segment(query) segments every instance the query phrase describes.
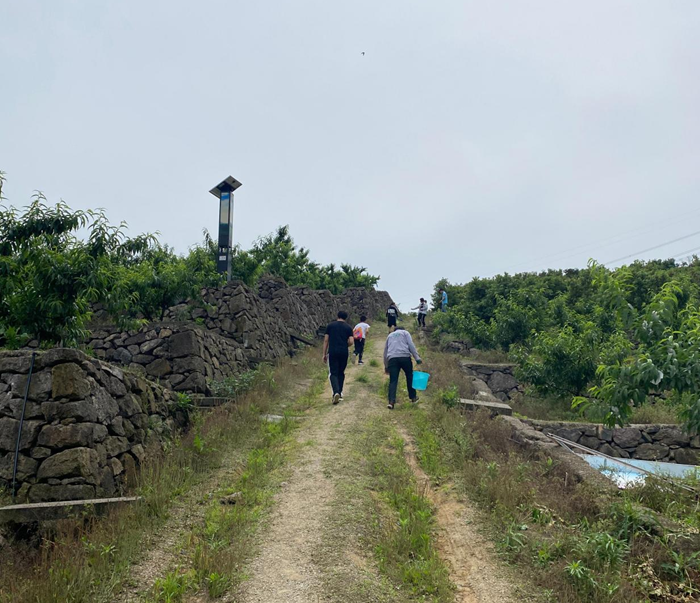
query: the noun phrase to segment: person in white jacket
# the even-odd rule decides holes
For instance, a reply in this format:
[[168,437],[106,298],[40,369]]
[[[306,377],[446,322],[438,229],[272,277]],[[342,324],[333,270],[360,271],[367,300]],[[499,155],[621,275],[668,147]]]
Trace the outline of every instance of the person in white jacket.
[[419,326],[425,327],[425,319],[427,315],[428,311],[428,304],[426,300],[421,297],[419,305],[411,310],[418,310],[417,320]]

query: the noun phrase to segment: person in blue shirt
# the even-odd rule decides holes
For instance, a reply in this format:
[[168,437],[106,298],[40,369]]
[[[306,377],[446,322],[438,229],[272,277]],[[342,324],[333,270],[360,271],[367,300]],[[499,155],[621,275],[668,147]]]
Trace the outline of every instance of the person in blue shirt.
[[444,289],[440,289],[441,297],[441,312],[446,312],[448,303],[448,297],[447,293]]

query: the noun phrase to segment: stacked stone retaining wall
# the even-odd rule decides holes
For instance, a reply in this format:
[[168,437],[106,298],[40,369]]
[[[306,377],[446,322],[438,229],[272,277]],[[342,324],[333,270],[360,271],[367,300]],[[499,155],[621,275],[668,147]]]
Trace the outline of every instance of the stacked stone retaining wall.
[[261,280],[256,291],[240,282],[232,282],[221,288],[204,289],[200,303],[181,303],[166,311],[164,321],[150,324],[136,331],[123,331],[111,325],[103,325],[94,328],[88,344],[99,358],[125,366],[177,391],[210,394],[212,381],[217,381],[293,353],[300,343],[293,337],[312,338],[322,331],[326,324],[335,318],[339,309],[347,309],[355,320],[361,314],[372,316],[382,313],[392,300],[386,292],[351,288],[338,297],[327,291],[318,291],[303,287],[288,287],[283,279],[270,277]]
[[[174,403],[177,391],[210,394],[212,383],[293,353],[301,338],[311,338],[336,317],[338,309],[347,309],[353,320],[363,313],[371,317],[382,314],[391,302],[388,293],[354,288],[338,296],[304,287],[288,287],[282,279],[262,278],[256,291],[237,281],[220,288],[203,290],[201,300],[176,305],[165,312],[165,319],[128,332],[110,324],[94,324],[88,344],[94,359],[76,350],[59,348],[37,353],[20,445],[17,479],[20,499],[35,502],[112,496],[121,491],[126,479],[142,461],[150,438],[159,438],[186,424],[186,417]],[[16,352],[0,351],[0,487],[10,485],[23,395],[30,364],[31,349]]]
[[504,402],[508,402],[513,399],[516,395],[522,393],[523,389],[514,375],[515,364],[500,363],[496,364],[463,360],[459,363],[462,369],[466,374],[481,380],[487,385],[495,397]]
[[[172,390],[207,395],[211,393],[211,382],[222,380],[254,366],[252,358],[247,354],[244,345],[232,338],[226,338],[205,328],[190,324],[174,323],[162,323],[147,326],[137,331],[122,331],[113,327],[105,327],[93,333],[89,344],[98,358],[122,365]],[[276,357],[267,350],[268,360]]]
[[[149,441],[154,436],[162,437],[185,425],[187,419],[174,402],[174,394],[150,381],[72,349],[58,348],[37,353],[29,390],[20,444],[17,478],[20,499],[35,502],[84,499],[112,496],[120,492],[128,477],[134,475],[137,467],[144,459]],[[16,442],[31,359],[30,351],[0,351],[0,487],[9,488],[11,484]]]

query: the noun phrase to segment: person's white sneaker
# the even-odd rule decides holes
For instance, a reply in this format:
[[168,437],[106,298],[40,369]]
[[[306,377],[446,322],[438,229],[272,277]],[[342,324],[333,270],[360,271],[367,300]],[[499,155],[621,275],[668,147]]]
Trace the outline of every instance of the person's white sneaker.
[[333,395],[332,399],[332,403],[333,405],[337,405],[341,400],[341,398],[340,394],[337,393]]

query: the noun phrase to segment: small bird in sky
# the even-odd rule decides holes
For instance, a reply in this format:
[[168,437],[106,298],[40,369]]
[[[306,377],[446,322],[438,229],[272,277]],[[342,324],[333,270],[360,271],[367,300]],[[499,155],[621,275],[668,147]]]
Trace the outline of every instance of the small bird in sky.
[[361,53],[363,57],[365,54],[365,52],[363,51]]

